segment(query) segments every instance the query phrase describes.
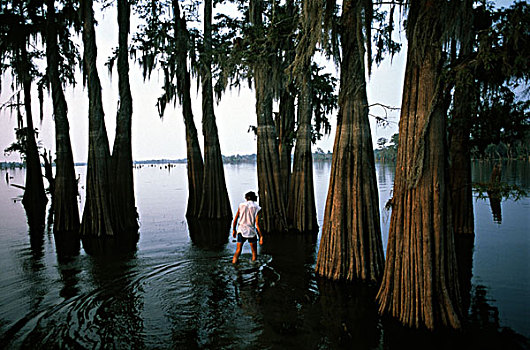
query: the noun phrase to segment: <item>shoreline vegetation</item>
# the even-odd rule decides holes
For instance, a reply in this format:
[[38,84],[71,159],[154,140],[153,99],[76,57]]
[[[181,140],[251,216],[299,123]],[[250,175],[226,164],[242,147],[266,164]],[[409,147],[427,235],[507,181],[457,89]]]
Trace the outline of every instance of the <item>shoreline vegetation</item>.
[[[222,156],[223,164],[255,163],[257,160],[257,154],[238,155]],[[157,159],[133,161],[133,166],[152,165],[184,164],[188,161],[188,160],[184,159]],[[478,157],[476,158],[472,158],[473,161],[502,161],[507,160],[530,161],[530,157],[520,158],[496,157],[492,158],[488,157]],[[0,170],[17,169],[25,168],[25,162],[0,162]],[[375,162],[391,163],[395,162],[395,157],[386,157],[381,154],[385,150],[378,149],[374,150]],[[331,161],[332,157],[332,153],[329,151],[326,153],[321,151],[313,152],[313,161]],[[74,166],[86,166],[87,162],[77,162]],[[55,162],[53,162],[51,166],[55,166]]]

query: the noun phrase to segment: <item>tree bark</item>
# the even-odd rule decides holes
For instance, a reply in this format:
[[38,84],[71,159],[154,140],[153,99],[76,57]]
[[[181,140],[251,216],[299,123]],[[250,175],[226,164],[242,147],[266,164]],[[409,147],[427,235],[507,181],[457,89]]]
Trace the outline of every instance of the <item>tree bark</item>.
[[204,5],[204,42],[202,82],[202,122],[204,141],[204,173],[202,194],[199,215],[200,218],[211,219],[220,219],[232,216],[230,204],[226,187],[222,157],[218,135],[218,131],[215,118],[213,103],[213,92],[211,63],[212,59],[212,11],[213,7],[212,0],[205,0]]
[[[285,232],[288,228],[286,218],[286,205],[281,189],[281,177],[278,147],[278,137],[272,115],[272,105],[273,95],[271,85],[271,67],[268,58],[264,57],[253,64],[253,69],[256,98],[257,130],[257,156],[259,199],[262,210],[260,227],[266,232]],[[262,0],[250,0],[250,19],[255,31],[255,40],[261,39],[264,34],[262,15]]]
[[339,114],[333,154],[329,188],[327,198],[321,239],[316,268],[317,274],[333,279],[380,281],[384,260],[381,237],[378,193],[376,180],[374,156],[368,114],[368,105],[366,91],[364,56],[364,47],[359,46],[364,41],[360,19],[362,1],[352,0],[344,2],[342,18],[343,31],[341,35],[342,54],[339,100]]
[[135,203],[132,154],[131,133],[133,107],[129,79],[128,41],[130,14],[130,6],[127,0],[118,0],[117,6],[118,10],[119,40],[117,64],[119,84],[119,108],[117,113],[116,130],[116,134],[113,147],[111,167],[112,200],[116,207],[114,211],[113,226],[116,232],[133,239],[137,237],[138,233],[138,215]]
[[199,213],[204,173],[204,168],[202,156],[198,139],[198,135],[194,120],[190,95],[191,85],[190,74],[187,67],[188,40],[189,34],[186,27],[186,21],[184,16],[180,14],[180,8],[177,0],[173,0],[174,22],[174,27],[176,42],[176,55],[177,65],[176,69],[177,75],[177,89],[182,106],[182,110],[185,127],[186,139],[187,161],[188,191],[188,200],[186,216],[190,218],[197,217]]
[[399,142],[386,264],[382,283],[377,297],[381,313],[391,315],[407,326],[433,329],[443,326],[461,328],[461,317],[460,298],[449,192],[446,135],[446,114],[441,85],[442,47],[441,18],[438,14],[443,13],[440,2],[430,1],[411,1],[409,10],[407,30],[408,50],[399,131]]
[[93,5],[91,0],[84,0],[81,2],[83,23],[84,67],[88,87],[89,101],[89,145],[86,181],[86,198],[80,232],[82,238],[110,236],[114,236],[112,205],[109,182],[110,174],[110,155],[109,144],[104,119],[101,92],[101,86],[96,65],[97,50],[94,26]]
[[313,233],[318,232],[318,227],[316,211],[313,178],[313,167],[311,147],[311,123],[312,119],[311,84],[311,74],[310,65],[306,65],[304,69],[303,78],[300,82],[300,90],[298,102],[298,126],[292,176],[291,187],[288,205],[288,217],[293,229],[300,232]]
[[78,191],[69,131],[69,123],[67,115],[67,105],[61,83],[59,72],[59,53],[56,23],[55,4],[55,0],[46,0],[47,14],[46,48],[47,72],[52,91],[55,126],[56,156],[56,160],[55,189],[53,197],[54,215],[54,223],[53,230],[55,234],[65,233],[77,236],[80,226],[80,222],[77,198]]
[[291,156],[294,138],[295,120],[295,98],[288,87],[283,90],[280,97],[279,110],[279,119],[276,123],[278,132],[279,148],[280,177],[281,185],[281,192],[284,197],[283,201],[287,204],[288,195],[290,187],[291,175]]
[[33,123],[31,105],[31,92],[32,78],[30,74],[28,53],[25,45],[21,45],[21,58],[24,69],[22,73],[22,80],[24,95],[24,103],[26,114],[27,131],[26,140],[26,173],[25,188],[22,202],[27,214],[28,224],[31,231],[40,231],[44,228],[47,199],[44,188],[41,164],[35,137],[35,131]]

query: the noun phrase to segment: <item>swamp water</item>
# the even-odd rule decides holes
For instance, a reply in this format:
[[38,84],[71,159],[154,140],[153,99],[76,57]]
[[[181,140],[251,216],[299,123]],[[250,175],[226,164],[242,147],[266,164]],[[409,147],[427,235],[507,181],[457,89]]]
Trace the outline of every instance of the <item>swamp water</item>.
[[[178,164],[173,167],[145,165],[134,170],[137,206],[140,214],[140,238],[135,252],[129,255],[104,257],[90,256],[81,248],[79,255],[66,259],[58,257],[53,234],[47,231],[42,235],[29,235],[24,211],[20,200],[21,190],[8,184],[24,184],[24,170],[2,170],[0,188],[0,348],[116,348],[120,349],[169,348],[331,349],[335,348],[390,349],[406,346],[412,348],[529,348],[530,329],[530,198],[501,202],[502,218],[493,217],[488,200],[475,199],[475,231],[469,301],[469,322],[465,332],[442,334],[407,330],[378,316],[372,289],[350,284],[329,282],[315,276],[314,270],[320,237],[315,239],[293,236],[266,239],[257,264],[250,263],[250,250],[246,243],[238,266],[233,267],[230,260],[236,246],[231,238],[221,245],[208,245],[208,239],[190,239],[207,235],[208,228],[190,230],[184,216],[187,197],[186,165]],[[225,174],[233,213],[247,190],[257,190],[256,164],[225,165]],[[319,223],[321,227],[331,164],[317,161],[313,167]],[[511,162],[503,167],[503,180],[530,191],[530,163]],[[394,173],[393,164],[376,164],[381,208],[391,195]],[[488,181],[491,171],[491,164],[474,163],[474,181]],[[383,243],[386,250],[390,213],[381,209]],[[83,187],[86,167],[76,167]],[[85,193],[81,187],[80,208]]]

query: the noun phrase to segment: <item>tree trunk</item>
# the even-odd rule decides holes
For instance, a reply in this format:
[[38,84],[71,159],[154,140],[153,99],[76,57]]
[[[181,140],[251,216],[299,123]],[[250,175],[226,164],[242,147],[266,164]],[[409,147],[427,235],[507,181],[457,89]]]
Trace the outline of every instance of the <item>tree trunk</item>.
[[212,0],[206,0],[204,4],[204,42],[202,84],[202,112],[203,116],[202,121],[204,140],[204,168],[203,189],[199,213],[199,218],[216,219],[231,217],[232,214],[225,181],[223,164],[216,123],[213,104],[213,92],[211,63],[212,59]]
[[25,188],[22,202],[27,214],[28,224],[31,231],[39,231],[44,228],[47,199],[44,188],[41,164],[35,137],[35,131],[33,123],[31,107],[31,89],[32,79],[29,67],[29,60],[25,45],[21,45],[21,59],[25,68],[22,78],[27,127],[26,144],[26,173]]
[[113,218],[113,226],[116,232],[123,235],[128,238],[135,239],[138,234],[138,215],[135,203],[132,154],[131,135],[132,114],[133,110],[129,79],[128,45],[128,41],[130,14],[130,6],[127,0],[118,0],[118,10],[119,42],[117,64],[119,84],[119,109],[117,115],[115,140],[113,145],[111,178],[113,202],[116,206]]
[[315,203],[314,187],[313,182],[313,166],[311,148],[311,125],[312,117],[311,84],[311,74],[310,65],[306,65],[300,85],[300,90],[298,102],[298,126],[292,176],[291,187],[288,205],[288,217],[294,230],[301,232],[314,233],[318,232],[318,227]]
[[84,68],[88,86],[89,100],[89,145],[86,181],[86,199],[83,213],[80,233],[83,238],[109,236],[114,236],[113,219],[111,195],[109,186],[110,170],[109,164],[110,156],[109,144],[104,119],[101,92],[101,87],[96,65],[97,50],[95,34],[92,0],[83,0],[82,5],[84,58]]
[[[449,132],[449,137],[450,143],[449,154],[451,161],[449,171],[449,175],[451,188],[452,210],[453,225],[455,234],[463,234],[474,235],[474,218],[472,192],[470,141],[470,135],[473,117],[473,113],[476,109],[477,94],[474,84],[474,78],[472,73],[466,70],[458,73],[454,95],[454,111]],[[472,27],[473,19],[471,16],[463,23],[467,26],[460,47],[460,56],[464,57],[470,54],[473,49],[473,29]],[[473,1],[465,1],[466,13],[472,13]]]
[[[253,70],[256,95],[257,133],[257,156],[259,199],[262,210],[260,227],[266,232],[283,232],[288,230],[286,218],[286,206],[282,192],[277,133],[272,116],[272,105],[273,95],[271,85],[271,66],[267,58],[263,58],[254,64]],[[250,17],[256,33],[256,39],[263,35],[262,7],[262,0],[251,0],[250,7]]]
[[323,228],[316,268],[317,273],[328,278],[335,279],[379,281],[382,273],[384,260],[381,237],[378,193],[376,180],[374,156],[368,114],[368,105],[366,91],[364,56],[364,48],[359,46],[364,41],[360,19],[362,1],[354,0],[344,2],[342,18],[343,31],[341,35],[342,54],[339,100],[339,111],[328,194],[326,203]]
[[199,213],[202,190],[202,185],[204,174],[204,169],[202,156],[198,139],[198,135],[194,120],[190,95],[191,85],[190,74],[187,67],[188,38],[188,34],[185,17],[181,16],[178,1],[173,0],[174,22],[174,27],[176,40],[177,72],[177,88],[183,111],[183,117],[185,126],[187,159],[188,193],[188,200],[186,216],[190,218],[197,217]]
[[441,86],[442,47],[441,42],[440,3],[429,1],[412,1],[409,10],[407,31],[408,49],[399,131],[399,142],[386,264],[382,284],[377,297],[380,305],[380,312],[394,317],[407,326],[434,329],[444,325],[458,329],[461,325],[460,297],[451,212],[449,186],[447,179],[446,112]]
[[59,50],[57,42],[57,32],[55,18],[55,0],[46,0],[47,12],[46,50],[47,68],[47,72],[52,91],[55,126],[56,156],[56,160],[55,189],[53,197],[54,215],[55,216],[53,230],[55,234],[66,233],[77,236],[80,224],[77,197],[78,191],[69,131],[69,122],[67,116],[67,106],[59,74]]
[[291,175],[291,154],[293,146],[295,122],[295,98],[292,94],[289,88],[285,88],[280,96],[279,111],[279,119],[276,123],[279,135],[279,156],[280,170],[281,192],[284,198],[284,203],[287,203],[288,195],[290,187]]

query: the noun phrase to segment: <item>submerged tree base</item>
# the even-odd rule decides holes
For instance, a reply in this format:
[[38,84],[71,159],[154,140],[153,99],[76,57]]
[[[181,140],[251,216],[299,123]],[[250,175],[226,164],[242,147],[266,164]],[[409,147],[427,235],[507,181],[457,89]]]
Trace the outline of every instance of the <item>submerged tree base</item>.
[[188,218],[187,220],[190,238],[194,244],[202,248],[219,248],[228,242],[228,238],[230,234],[231,218],[219,219],[196,219]]
[[80,237],[77,230],[73,232],[55,232],[54,237],[57,254],[59,260],[70,257],[79,255],[80,249]]
[[137,243],[139,239],[139,233],[137,232],[132,234],[121,234],[114,237],[107,236],[105,237],[83,237],[81,240],[83,245],[83,249],[90,255],[106,255],[125,254],[135,252],[137,248]]

